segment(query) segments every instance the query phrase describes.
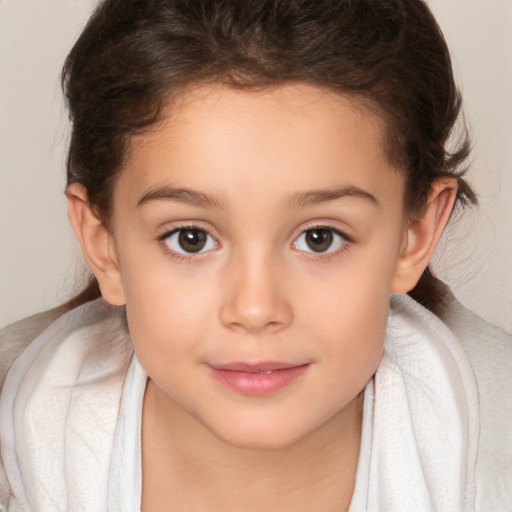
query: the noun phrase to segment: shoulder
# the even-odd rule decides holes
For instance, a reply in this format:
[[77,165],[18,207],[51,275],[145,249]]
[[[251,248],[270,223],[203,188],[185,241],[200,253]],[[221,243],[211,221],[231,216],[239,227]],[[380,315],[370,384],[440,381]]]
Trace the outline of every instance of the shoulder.
[[[54,491],[67,477],[65,470],[69,462],[64,453],[73,460],[84,461],[89,452],[98,460],[98,453],[105,445],[95,437],[96,430],[90,427],[91,423],[96,424],[98,433],[111,433],[118,414],[119,399],[126,371],[132,358],[132,351],[123,308],[114,308],[99,298],[70,311],[54,310],[31,317],[4,328],[0,334],[0,356],[2,363],[0,406],[0,441],[1,445],[0,482],[0,510],[12,499],[11,494],[24,503],[42,485],[43,495],[54,496]],[[95,465],[91,464],[88,469],[94,468],[94,475],[101,475],[103,481],[108,481]],[[27,446],[38,446],[37,453],[26,449]],[[102,413],[88,415],[88,411],[102,411]],[[83,481],[84,469],[77,473]],[[68,431],[75,432],[73,436],[63,435]],[[21,479],[21,468],[30,468],[24,471]],[[48,508],[28,507],[32,510]],[[106,443],[111,438],[105,434]],[[92,475],[88,482],[95,481]]]
[[499,405],[512,414],[512,335],[498,327],[486,321],[470,310],[466,308],[452,296],[447,300],[447,307],[441,318],[457,338],[464,349],[472,365],[477,381],[484,411],[490,404]]
[[[53,309],[31,316],[11,324],[5,327],[0,330],[0,389],[1,389],[7,373],[13,362],[30,343],[55,320],[65,312],[64,308],[58,307]],[[0,456],[0,510],[4,510],[9,500],[10,490],[3,466],[3,463]]]
[[36,314],[13,323],[5,327],[0,330],[0,388],[4,380],[8,370],[13,361],[29,344],[33,340],[55,320],[65,312],[64,307],[58,307]]
[[487,322],[470,310],[466,308],[452,296],[448,296],[447,307],[441,318],[460,342],[469,359],[474,371],[478,389],[480,404],[481,432],[477,470],[480,500],[485,504],[484,510],[512,510],[512,496],[510,492],[512,485],[512,335],[494,325]]
[[[9,325],[0,330],[0,388],[7,386],[8,377],[10,368],[15,366],[23,359],[28,360],[36,360],[42,352],[48,357],[59,357],[64,341],[68,340],[65,345],[67,351],[76,348],[84,351],[84,357],[100,351],[102,347],[109,347],[108,342],[118,339],[124,340],[127,335],[126,317],[122,308],[111,306],[102,299],[97,299],[70,310],[65,305],[31,316]],[[84,347],[83,339],[88,340]],[[122,342],[124,350],[127,343]]]

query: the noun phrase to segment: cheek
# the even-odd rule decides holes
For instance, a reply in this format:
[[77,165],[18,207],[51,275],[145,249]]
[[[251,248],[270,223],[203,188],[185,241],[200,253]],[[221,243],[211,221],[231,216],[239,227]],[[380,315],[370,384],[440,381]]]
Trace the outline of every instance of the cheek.
[[188,385],[190,365],[198,361],[198,349],[201,345],[201,333],[198,327],[202,323],[198,321],[196,310],[191,315],[191,308],[187,306],[187,302],[176,289],[172,292],[168,292],[158,300],[144,302],[143,297],[137,296],[137,300],[131,302],[127,301],[127,320],[134,350],[140,364],[158,387],[165,389],[168,394],[173,396],[185,392],[189,393],[196,388]]
[[381,356],[385,340],[388,312],[388,298],[386,297],[379,301],[375,300],[375,296],[362,294],[358,296],[347,297],[336,311],[331,311],[331,317],[325,323],[330,322],[329,332],[324,332],[323,339],[331,341],[326,351],[327,357],[336,362],[338,369],[342,369],[349,381],[360,381],[363,386],[373,373]]
[[299,285],[293,294],[296,298],[296,303],[300,308],[299,318],[303,317],[311,321],[316,317],[319,324],[326,328],[333,326],[341,332],[348,329],[353,330],[357,327],[362,331],[371,330],[376,326],[385,326],[391,291],[391,284],[396,260],[392,258],[385,259],[374,253],[366,254],[362,251],[342,260],[337,266],[330,266],[325,273],[316,272],[304,277],[297,279]]
[[127,301],[126,305],[128,322],[134,345],[141,343],[150,343],[155,347],[161,347],[164,351],[173,340],[186,341],[186,345],[193,345],[210,317],[210,310],[212,301],[208,301],[208,296],[190,288],[190,283],[183,287],[175,280],[168,288],[161,280],[156,282],[151,287],[149,282],[145,282],[143,286],[139,287],[134,286],[127,295]]
[[330,336],[331,344],[326,349],[324,355],[331,369],[331,388],[339,390],[340,398],[338,405],[342,405],[358,395],[364,388],[375,372],[381,358],[385,342],[387,319],[387,303],[374,304],[367,302],[362,306],[351,308],[347,307],[345,311],[338,315],[339,319],[336,324],[337,332],[332,331]]
[[139,330],[139,326],[144,326],[146,332],[154,334],[160,331],[164,334],[166,330],[184,325],[190,327],[198,323],[198,319],[205,314],[205,310],[212,303],[211,294],[214,289],[211,282],[213,274],[206,269],[195,269],[186,263],[180,264],[170,260],[158,246],[127,239],[123,253],[128,256],[122,261],[122,277],[128,316],[132,321],[134,331]]
[[392,262],[378,262],[374,256],[366,261],[362,258],[354,258],[354,264],[341,265],[339,270],[321,283],[310,281],[308,294],[303,293],[297,317],[300,319],[301,327],[322,351],[322,361],[329,362],[333,380],[340,380],[353,386],[352,391],[360,391],[374,372],[381,356],[385,340],[390,294],[390,284],[393,266]]
[[180,362],[193,359],[204,342],[204,335],[211,330],[211,325],[215,315],[214,308],[216,301],[214,295],[216,287],[208,278],[190,276],[185,268],[171,272],[170,267],[164,260],[151,264],[146,261],[143,267],[132,261],[125,280],[126,294],[126,308],[128,324],[134,348],[140,362],[147,372],[158,381],[158,374],[165,373],[175,366],[179,373]]

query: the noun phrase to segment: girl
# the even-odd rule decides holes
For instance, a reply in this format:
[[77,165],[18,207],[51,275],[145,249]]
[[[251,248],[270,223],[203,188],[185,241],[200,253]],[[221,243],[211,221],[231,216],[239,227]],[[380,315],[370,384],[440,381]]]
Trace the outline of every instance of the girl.
[[[185,1],[107,0],[98,7],[67,59],[62,78],[73,126],[68,159],[68,195],[70,220],[95,279],[81,295],[62,308],[21,326],[27,331],[6,335],[4,366],[10,366],[0,399],[4,505],[10,510],[312,510],[504,510],[512,506],[507,490],[512,488],[511,404],[510,337],[462,308],[426,267],[455,205],[475,202],[461,169],[469,149],[465,139],[451,152],[446,147],[461,108],[446,45],[431,13],[420,0],[369,1],[331,0]],[[50,325],[19,355],[43,323]]]

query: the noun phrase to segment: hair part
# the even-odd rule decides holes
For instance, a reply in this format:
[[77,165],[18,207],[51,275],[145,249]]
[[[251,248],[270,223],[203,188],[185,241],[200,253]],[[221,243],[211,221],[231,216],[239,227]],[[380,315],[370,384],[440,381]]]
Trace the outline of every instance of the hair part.
[[[105,0],[97,8],[67,58],[62,75],[62,83],[70,114],[72,129],[67,165],[67,184],[79,182],[87,189],[89,202],[106,224],[111,217],[113,188],[129,154],[131,137],[155,126],[161,119],[164,105],[172,101],[173,95],[196,83],[220,82],[234,88],[263,88],[293,82],[301,82],[328,89],[355,99],[383,120],[386,152],[390,162],[403,171],[406,184],[405,211],[412,217],[423,210],[433,182],[440,177],[451,176],[458,181],[457,203],[463,206],[476,202],[476,196],[463,177],[470,144],[465,126],[460,142],[451,152],[446,148],[461,110],[461,98],[454,81],[448,47],[434,18],[423,0],[188,0]],[[442,308],[442,284],[427,270],[410,295],[435,313]]]

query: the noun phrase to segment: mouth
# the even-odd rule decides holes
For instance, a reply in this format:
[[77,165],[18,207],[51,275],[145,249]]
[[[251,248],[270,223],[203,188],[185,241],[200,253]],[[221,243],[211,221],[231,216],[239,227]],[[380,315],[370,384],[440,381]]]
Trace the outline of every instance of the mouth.
[[243,394],[254,395],[265,395],[274,393],[290,385],[301,377],[309,369],[310,363],[297,365],[279,362],[266,362],[255,364],[239,362],[222,365],[208,365],[214,377],[221,383],[233,390]]

